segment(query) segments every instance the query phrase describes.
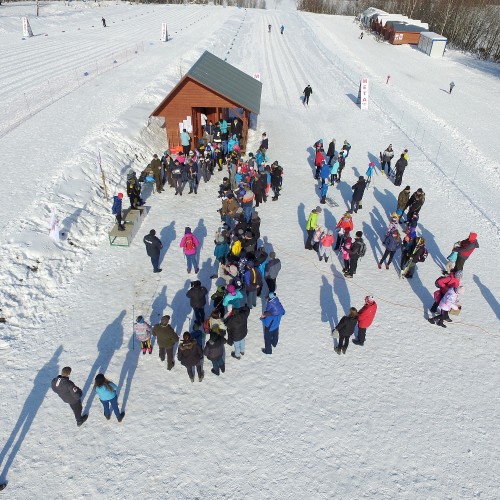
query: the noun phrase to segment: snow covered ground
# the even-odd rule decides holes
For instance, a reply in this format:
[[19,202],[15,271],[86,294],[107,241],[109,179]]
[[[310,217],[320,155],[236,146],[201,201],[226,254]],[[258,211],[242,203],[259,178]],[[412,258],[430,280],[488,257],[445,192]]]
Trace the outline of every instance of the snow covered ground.
[[[41,81],[55,81],[138,44],[145,49],[115,68],[93,77],[1,137],[2,185],[0,265],[1,292],[0,373],[3,401],[1,408],[0,479],[10,481],[5,493],[14,498],[357,498],[417,498],[498,497],[499,386],[499,215],[498,68],[449,51],[443,60],[433,60],[411,48],[380,44],[368,36],[359,41],[359,27],[348,18],[297,13],[286,1],[269,11],[203,6],[100,4],[72,2],[68,8],[59,3],[43,5],[40,19],[29,17],[36,37],[22,41],[20,16],[33,14],[32,3],[1,5],[0,15],[0,81],[1,105],[40,88]],[[259,209],[265,246],[274,249],[283,264],[277,290],[287,312],[282,324],[280,344],[272,357],[261,355],[262,333],[257,310],[251,313],[247,352],[241,362],[228,357],[226,375],[191,384],[182,366],[168,373],[156,354],[141,356],[131,337],[133,311],[155,321],[168,312],[178,333],[187,330],[191,314],[185,295],[189,283],[178,242],[188,224],[203,242],[200,280],[209,287],[213,267],[212,236],[218,224],[217,178],[200,187],[198,198],[176,197],[169,191],[149,197],[150,214],[130,248],[109,247],[106,234],[113,221],[94,162],[99,146],[110,191],[123,190],[128,169],[140,170],[166,146],[164,131],[149,114],[206,48],[249,74],[261,72],[263,84],[262,107],[250,142],[255,147],[264,129],[270,138],[270,158],[285,165],[284,195]],[[305,219],[318,200],[310,165],[312,143],[319,138],[351,142],[344,183],[333,195],[340,207],[325,207],[320,221],[333,228],[345,209],[354,181],[390,142],[397,153],[407,146],[411,158],[403,182],[427,192],[419,226],[431,254],[411,282],[399,281],[395,270],[378,270],[381,238],[400,189],[379,175],[364,198],[364,209],[354,217],[355,227],[364,231],[369,248],[354,280],[345,282],[336,259],[330,266],[303,249]],[[453,243],[472,232],[477,231],[480,247],[465,265],[463,312],[445,331],[424,320],[440,270]],[[363,348],[351,345],[345,356],[335,355],[329,331],[351,305],[360,307],[367,293],[374,294],[380,309]],[[73,367],[72,379],[83,389],[90,419],[77,429],[70,411],[50,389],[50,381],[65,364]],[[120,403],[128,414],[121,424],[106,421],[89,389],[96,372],[103,371],[120,386]],[[164,243],[163,274],[152,275],[141,237],[155,227]],[[354,103],[360,76],[370,76],[373,100],[368,111],[361,111]],[[58,245],[47,237],[51,210],[58,210],[67,237]],[[307,83],[314,89],[309,108],[303,108],[299,97]],[[166,20],[172,40],[159,43],[160,23]],[[452,80],[457,84],[452,96],[442,91]],[[102,15],[110,28],[100,26]]]

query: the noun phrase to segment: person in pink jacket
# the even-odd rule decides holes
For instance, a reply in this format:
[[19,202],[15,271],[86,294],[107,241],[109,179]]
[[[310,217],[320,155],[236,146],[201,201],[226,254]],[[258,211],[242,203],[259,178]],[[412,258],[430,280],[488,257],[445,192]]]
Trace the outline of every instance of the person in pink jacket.
[[346,237],[341,247],[341,250],[342,256],[344,263],[343,272],[345,273],[350,271],[350,256],[349,251],[351,247],[352,243],[352,238],[350,237]]
[[192,234],[190,226],[185,228],[185,233],[180,243],[180,247],[184,249],[183,250],[187,263],[187,272],[190,273],[193,266],[196,274],[199,272],[197,257],[197,249],[200,245],[199,241],[194,234]]
[[138,316],[134,325],[134,332],[138,340],[141,344],[142,352],[145,355],[147,350],[150,354],[152,353],[151,338],[151,325],[146,322],[142,316]]
[[328,260],[331,255],[332,251],[332,247],[334,240],[333,230],[328,230],[327,234],[322,237],[320,241],[318,252],[320,262],[324,258],[326,263]]
[[439,307],[442,312],[438,315],[427,320],[432,324],[436,324],[441,327],[446,328],[446,326],[443,322],[444,320],[451,321],[449,317],[449,311],[453,309],[454,310],[458,310],[462,308],[459,304],[459,295],[464,292],[464,286],[460,286],[456,288],[451,288],[445,293],[443,297],[439,303]]

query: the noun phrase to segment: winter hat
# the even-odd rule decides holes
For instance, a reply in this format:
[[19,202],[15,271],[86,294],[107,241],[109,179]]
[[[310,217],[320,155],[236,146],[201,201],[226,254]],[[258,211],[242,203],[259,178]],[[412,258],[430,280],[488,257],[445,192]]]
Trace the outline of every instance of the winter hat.
[[374,167],[376,165],[372,162],[370,162],[369,165],[370,167]]
[[231,284],[227,288],[228,293],[233,296],[237,295],[236,294],[236,290],[235,286]]
[[119,192],[117,195],[119,199],[122,199],[123,197],[123,193]]
[[158,156],[159,155],[155,154],[154,153],[153,158],[158,158]]
[[272,259],[276,258],[276,256],[275,251],[274,253],[273,251],[269,253],[269,257]]
[[459,270],[454,273],[455,278],[461,279],[463,275],[463,271]]
[[191,149],[189,152],[189,156],[194,156],[194,153]]
[[333,230],[330,229],[330,231],[329,229],[327,234],[329,235],[333,235]]
[[466,291],[465,290],[464,286],[460,286],[455,289],[458,294],[462,294]]
[[191,282],[191,286],[195,288],[201,286],[201,281],[197,280]]
[[417,191],[417,193],[423,193],[423,189],[422,188],[418,188]]
[[268,299],[271,300],[275,298],[276,298],[276,294],[272,292],[270,292],[268,296]]
[[475,242],[477,239],[477,234],[472,232],[471,232],[469,236],[469,241],[471,242]]
[[190,234],[191,232],[191,228],[189,227],[185,227],[185,234]]
[[351,237],[347,237],[345,240],[346,243],[352,243],[352,239]]
[[357,231],[355,234],[356,237],[361,238],[363,236],[363,232],[361,231]]
[[131,179],[135,176],[135,172],[132,170],[130,170],[127,175],[127,179]]
[[191,336],[189,332],[184,332],[183,335],[183,341],[185,342],[189,342],[191,340]]
[[221,235],[217,238],[217,242],[220,243],[224,243],[225,241],[225,237]]
[[151,236],[155,236],[156,235],[156,231],[153,229],[151,229],[149,233]]
[[252,233],[249,231],[247,231],[244,233],[244,237],[247,238],[252,238]]
[[408,185],[407,185],[404,190],[406,191],[410,191],[411,189],[412,188]]
[[316,213],[320,213],[322,212],[322,208],[319,206],[317,206],[315,210],[316,210]]
[[369,295],[365,297],[365,303],[367,304],[371,304],[375,303],[374,297],[371,295]]
[[234,194],[232,192],[229,192],[229,194],[228,192],[226,196],[229,200],[230,199],[234,198]]
[[142,315],[138,316],[136,321],[138,322],[136,323],[144,323],[144,319]]
[[361,180],[359,181],[364,180],[364,176],[359,176],[359,179],[357,180]]
[[168,325],[170,318],[170,316],[168,315],[164,315],[161,319],[160,324],[164,326]]

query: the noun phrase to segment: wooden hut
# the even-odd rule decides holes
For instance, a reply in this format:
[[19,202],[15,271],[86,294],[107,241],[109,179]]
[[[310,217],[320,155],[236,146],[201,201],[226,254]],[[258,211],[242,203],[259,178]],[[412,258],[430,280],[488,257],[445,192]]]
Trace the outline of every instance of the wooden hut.
[[239,145],[245,150],[250,117],[251,113],[259,114],[262,88],[262,83],[207,51],[205,51],[198,60],[150,115],[156,117],[164,117],[168,143],[171,149],[180,146],[180,133],[184,127],[190,134],[192,139],[191,148],[196,147],[203,136],[202,117],[215,123],[220,119],[225,118],[228,122],[236,117],[242,121],[242,139]]
[[419,42],[421,33],[429,31],[425,27],[409,24],[394,22],[390,24],[390,25],[387,31],[387,38],[391,44],[395,45],[404,44],[418,44]]

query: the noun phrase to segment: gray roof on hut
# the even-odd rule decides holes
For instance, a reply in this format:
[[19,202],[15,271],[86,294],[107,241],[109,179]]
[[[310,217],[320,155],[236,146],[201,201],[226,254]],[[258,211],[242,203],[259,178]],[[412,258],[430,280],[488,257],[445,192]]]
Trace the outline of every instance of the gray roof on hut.
[[260,112],[260,104],[262,89],[262,83],[207,51],[206,50],[186,74],[187,76],[211,89],[243,107],[257,114]]
[[390,28],[392,26],[395,32],[403,33],[404,32],[415,33],[419,33],[428,31],[429,30],[421,26],[418,26],[404,23],[392,22],[388,22],[387,24],[387,28]]

